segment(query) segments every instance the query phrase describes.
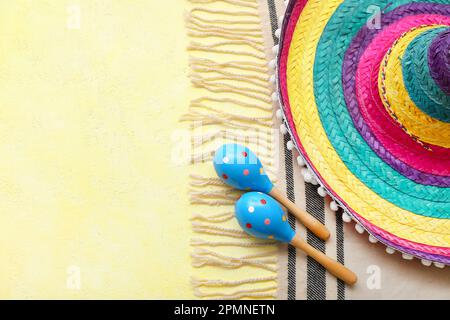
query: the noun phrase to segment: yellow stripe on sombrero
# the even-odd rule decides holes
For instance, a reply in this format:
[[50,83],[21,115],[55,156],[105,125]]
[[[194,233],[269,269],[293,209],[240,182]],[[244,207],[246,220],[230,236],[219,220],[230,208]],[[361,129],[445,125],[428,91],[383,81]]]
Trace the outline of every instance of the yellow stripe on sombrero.
[[[384,58],[380,70],[378,81],[380,97],[384,105],[387,110],[391,109],[397,118],[396,121],[405,127],[408,133],[416,137],[423,142],[444,147],[450,147],[450,124],[431,117],[417,107],[410,97],[404,83],[401,59],[403,57],[408,46],[418,35],[428,30],[443,26],[435,25],[421,27],[410,31],[404,34],[393,46]],[[383,97],[383,88],[385,88],[386,95]]]
[[[321,124],[314,95],[313,68],[316,49],[322,33],[331,16],[343,1],[339,0],[322,1],[318,0],[312,0],[307,3],[294,33],[289,53],[287,73],[288,89],[293,114],[297,131],[303,146],[313,164],[324,179],[339,196],[353,209],[373,224],[397,236],[408,240],[433,246],[450,246],[450,220],[430,218],[414,214],[398,207],[386,201],[371,190],[359,180],[349,171],[332,146]],[[353,190],[357,190],[356,194]]]

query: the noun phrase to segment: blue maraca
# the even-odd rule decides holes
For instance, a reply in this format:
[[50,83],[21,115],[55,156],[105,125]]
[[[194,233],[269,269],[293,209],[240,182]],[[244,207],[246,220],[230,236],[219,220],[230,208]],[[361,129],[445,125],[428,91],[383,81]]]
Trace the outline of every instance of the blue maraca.
[[215,169],[218,175],[223,182],[239,190],[252,191],[259,191],[270,195],[282,204],[306,227],[323,240],[327,240],[331,235],[325,226],[312,216],[295,205],[294,203],[284,196],[282,192],[276,188],[270,180],[257,156],[247,147],[237,144],[223,144],[216,152],[213,160]]
[[306,253],[327,269],[333,275],[350,285],[356,283],[357,277],[352,271],[336,261],[330,258],[307,243],[291,228],[282,209],[276,200],[264,193],[258,192],[250,192],[243,195],[237,202],[235,206],[235,211],[236,217],[241,227],[249,234],[255,237],[265,239],[274,239],[282,242],[289,243]]

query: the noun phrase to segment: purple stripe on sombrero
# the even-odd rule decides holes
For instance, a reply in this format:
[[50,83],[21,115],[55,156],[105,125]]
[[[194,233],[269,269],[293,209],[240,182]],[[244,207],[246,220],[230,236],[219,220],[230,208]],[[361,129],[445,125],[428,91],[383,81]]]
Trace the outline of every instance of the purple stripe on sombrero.
[[428,54],[428,60],[430,72],[434,80],[439,86],[446,95],[450,95],[450,28],[441,33],[435,38],[430,46]]
[[[346,53],[343,66],[342,78],[345,98],[349,112],[358,131],[367,143],[378,155],[382,159],[394,169],[406,177],[420,184],[442,187],[450,187],[450,177],[446,176],[436,175],[418,170],[398,159],[385,148],[376,138],[368,125],[362,120],[363,118],[360,112],[358,102],[355,91],[355,76],[358,66],[358,62],[366,49],[376,35],[384,29],[369,29],[368,26],[364,26],[353,40]],[[450,5],[445,5],[422,3],[412,3],[400,7],[382,16],[381,25],[385,28],[389,25],[403,18],[411,15],[428,14],[450,15]]]
[[404,253],[412,255],[422,259],[442,263],[446,265],[450,265],[450,257],[442,255],[440,255],[432,254],[421,251],[419,251],[401,246],[398,245],[384,238],[377,235],[373,235],[377,240],[383,243],[387,246],[395,249]]

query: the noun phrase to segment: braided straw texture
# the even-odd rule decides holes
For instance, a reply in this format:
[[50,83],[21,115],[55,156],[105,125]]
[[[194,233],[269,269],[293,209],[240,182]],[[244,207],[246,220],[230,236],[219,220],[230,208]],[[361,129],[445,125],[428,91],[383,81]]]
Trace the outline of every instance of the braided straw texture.
[[431,74],[433,78],[443,91],[448,95],[450,95],[450,53],[450,30],[449,28],[434,39],[430,47],[428,54],[428,62]]
[[[345,60],[343,78],[346,101],[354,123],[360,133],[373,150],[377,152],[378,156],[403,175],[419,183],[446,187],[449,186],[450,150],[439,147],[434,147],[431,153],[408,136],[385,110],[378,93],[378,85],[379,69],[384,56],[395,40],[410,29],[426,24],[436,23],[448,18],[438,15],[422,15],[423,9],[403,7],[384,15],[382,21],[388,27],[377,34],[373,31],[371,37],[368,28],[363,28],[353,42],[347,52],[347,56]],[[450,7],[436,7],[436,13],[450,14]],[[358,66],[358,70],[354,71],[355,67],[350,63],[359,57],[361,55]],[[420,16],[402,16],[412,13]],[[364,37],[367,32],[369,36]]]
[[[351,39],[346,33],[341,34],[333,32],[343,30],[344,26],[338,28],[334,27],[345,21],[345,11],[341,9],[335,15],[323,35],[319,44],[314,69],[314,89],[321,121],[331,143],[345,164],[356,177],[382,197],[396,205],[406,210],[422,215],[444,218],[448,217],[448,199],[450,189],[418,184],[406,178],[399,173],[377,156],[355,129],[349,115],[340,84],[342,59],[348,44]],[[355,16],[355,21],[348,30],[357,31],[359,24],[366,21],[364,15]],[[350,6],[351,2],[347,1],[342,7]],[[344,38],[339,41],[335,41],[336,38]],[[328,51],[328,56],[324,55],[324,51]],[[364,91],[359,94],[364,95]],[[320,83],[329,83],[324,85]]]
[[[450,264],[450,250],[446,247],[437,247],[405,240],[380,228],[363,218],[345,203],[330,187],[312,164],[299,139],[290,108],[290,103],[287,91],[287,83],[286,74],[288,55],[293,34],[299,17],[308,0],[297,0],[289,3],[282,29],[278,63],[278,85],[281,98],[280,102],[288,126],[288,130],[298,150],[302,153],[309,168],[313,171],[323,187],[327,188],[332,197],[345,208],[348,213],[363,226],[373,236],[381,242],[388,246],[404,253],[411,254],[423,259]],[[343,84],[347,92],[347,103],[354,102],[348,96],[354,92],[353,88],[354,80],[352,76],[356,71],[357,62],[375,34],[367,28],[363,28],[354,39],[347,51],[343,69]],[[393,12],[388,13],[382,16],[382,25],[388,25],[400,18],[402,14],[419,14],[427,10],[448,15],[450,7],[436,6],[429,4],[424,4],[432,8],[424,8],[422,4],[411,4],[411,6],[403,6]],[[417,160],[430,155],[438,159],[445,153],[439,148],[433,152],[424,153],[424,148],[420,147],[415,150],[423,153]],[[426,174],[421,173],[417,178],[428,178]],[[351,112],[358,111],[357,107],[349,108]],[[438,180],[447,177],[439,177],[431,182],[441,182]],[[357,121],[355,125],[366,124],[362,121]],[[423,17],[416,19],[419,26]],[[398,159],[393,165],[399,165]],[[412,148],[419,145],[412,143]],[[383,147],[377,142],[375,146]],[[381,153],[383,157],[389,153]],[[411,138],[405,142],[412,142]],[[378,61],[381,62],[382,55]],[[365,134],[370,133],[368,129]],[[400,129],[399,133],[404,133]]]
[[[442,28],[437,30],[432,30],[425,32],[412,41],[405,52],[404,61],[402,62],[403,68],[403,72],[407,89],[412,99],[421,110],[436,118],[446,122],[450,122],[450,96],[448,96],[441,90],[432,77],[430,71],[427,61],[428,53],[428,49],[434,37],[438,35],[441,30],[446,30]],[[441,67],[445,68],[445,65]]]
[[[405,130],[419,140],[423,142],[444,147],[450,147],[450,123],[446,123],[433,118],[421,110],[410,98],[410,92],[405,88],[402,66],[408,62],[402,59],[408,46],[414,38],[428,30],[436,29],[436,26],[427,26],[410,31],[403,35],[394,45],[385,57],[380,68],[379,85],[379,91],[384,105],[388,111],[390,111],[394,118],[400,125],[404,126]],[[410,83],[416,82],[416,78],[411,77],[406,80]]]
[[[433,41],[438,38],[440,33],[445,30],[450,30],[449,26],[442,26],[442,28],[426,31],[415,39],[408,47],[405,53],[403,67],[403,73],[408,74],[404,79],[416,79],[420,81],[407,82],[407,87],[410,85],[415,87],[420,86],[421,91],[417,90],[418,93],[422,92],[429,103],[434,104],[439,109],[445,110],[447,119],[449,119],[450,105],[450,96],[443,92],[433,78],[431,72],[428,59]],[[447,73],[443,70],[449,68],[444,64],[440,65],[438,63],[437,68],[440,68],[441,73]],[[413,92],[412,99],[416,101],[415,92]],[[423,104],[419,107],[425,107]]]
[[[322,123],[317,108],[316,100],[313,89],[314,85],[313,68],[316,48],[324,29],[332,14],[344,2],[336,0],[324,1],[313,0],[307,3],[294,34],[289,54],[289,64],[287,72],[287,85],[297,132],[303,147],[310,160],[327,183],[345,202],[350,208],[359,213],[364,214],[364,218],[371,223],[404,239],[433,246],[441,246],[448,247],[450,243],[450,224],[448,219],[438,219],[417,215],[392,204],[381,197],[374,192],[352,174],[336,152],[322,128]],[[344,13],[348,16],[362,15],[360,12],[352,12],[355,6],[355,1],[347,1],[346,4],[351,2],[353,6],[347,5],[342,5],[339,10],[349,10]],[[444,203],[436,203],[436,207],[442,206],[444,215],[448,204]],[[315,86],[327,85],[324,79],[319,78]],[[329,79],[333,83],[339,83],[339,79]],[[329,55],[329,51],[325,53],[319,51],[318,54]],[[348,144],[340,146],[344,148],[349,148]],[[328,25],[329,31],[334,25]],[[342,45],[338,40],[336,45]],[[429,205],[433,204],[431,199]]]
[[[345,52],[352,38],[348,36],[348,31],[357,32],[359,26],[364,24],[367,19],[365,11],[352,14],[355,20],[349,28],[345,29],[343,24],[348,17],[346,9],[359,4],[352,1],[346,1],[327,25],[327,29],[321,37],[317,50],[314,68],[314,90],[321,123],[331,144],[348,169],[363,183],[383,198],[395,205],[413,213],[436,218],[446,218],[450,215],[448,201],[450,197],[450,189],[420,184],[410,180],[398,172],[385,162],[368,146],[366,142],[357,131],[350,116],[346,105],[341,83],[342,75],[341,68]],[[364,96],[364,91],[359,93]]]

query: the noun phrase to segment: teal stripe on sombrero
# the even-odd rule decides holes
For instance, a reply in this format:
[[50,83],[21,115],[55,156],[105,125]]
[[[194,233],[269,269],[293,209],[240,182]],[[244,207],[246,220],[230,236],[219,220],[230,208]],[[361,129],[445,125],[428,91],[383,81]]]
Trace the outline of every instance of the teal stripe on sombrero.
[[[425,216],[439,218],[450,218],[450,188],[443,188],[418,184],[400,174],[384,162],[367,144],[354,126],[346,105],[342,84],[341,74],[345,52],[358,31],[366,24],[370,17],[367,11],[368,6],[375,5],[390,11],[394,10],[401,5],[410,3],[412,1],[372,0],[347,0],[341,4],[328,23],[317,48],[314,69],[314,86],[315,96],[321,121],[329,139],[339,156],[352,173],[366,185],[384,199],[408,211]],[[448,1],[434,0],[421,2],[448,4]]]
[[443,92],[431,76],[429,65],[427,62],[429,48],[435,37],[448,28],[436,28],[436,29],[423,32],[412,41],[408,46],[402,60],[402,67],[405,85],[410,97],[417,107],[430,116],[445,122],[450,122],[450,97]]

